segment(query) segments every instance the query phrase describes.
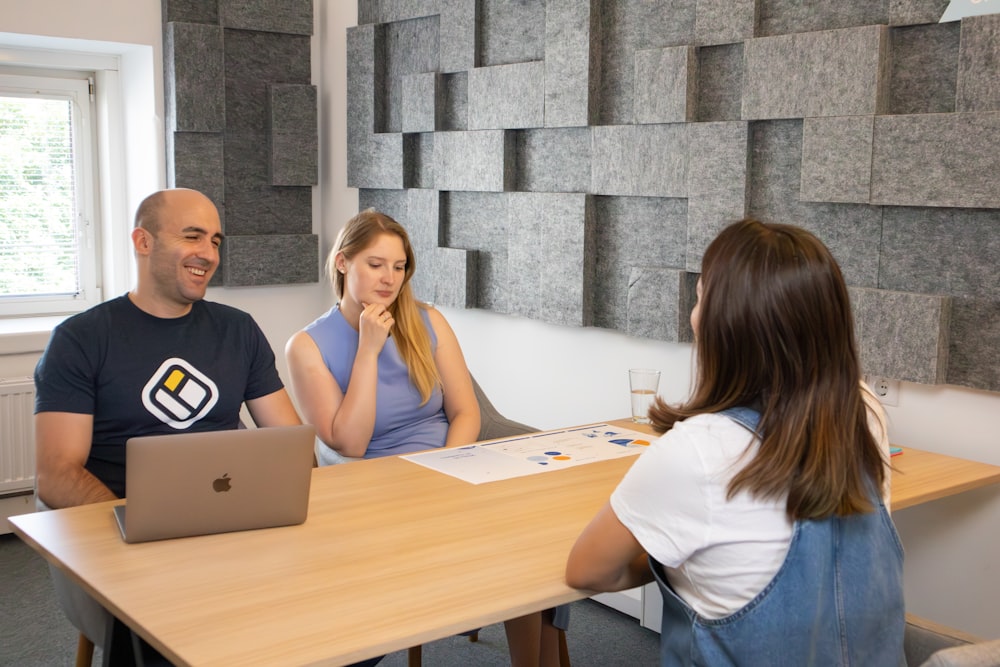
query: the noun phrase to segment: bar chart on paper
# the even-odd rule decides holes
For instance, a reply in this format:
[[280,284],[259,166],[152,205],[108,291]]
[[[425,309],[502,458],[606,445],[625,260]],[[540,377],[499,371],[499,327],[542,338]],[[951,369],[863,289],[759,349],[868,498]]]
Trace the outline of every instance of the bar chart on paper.
[[524,435],[486,443],[413,454],[402,457],[415,463],[474,484],[513,478],[605,460],[637,455],[650,445],[650,437],[643,433],[606,424]]

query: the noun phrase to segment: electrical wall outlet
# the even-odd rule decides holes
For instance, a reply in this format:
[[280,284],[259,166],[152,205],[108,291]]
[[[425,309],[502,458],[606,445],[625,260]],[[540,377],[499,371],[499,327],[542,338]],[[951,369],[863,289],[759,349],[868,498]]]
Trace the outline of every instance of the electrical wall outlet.
[[863,378],[872,391],[884,406],[898,406],[899,381],[877,376],[867,375]]

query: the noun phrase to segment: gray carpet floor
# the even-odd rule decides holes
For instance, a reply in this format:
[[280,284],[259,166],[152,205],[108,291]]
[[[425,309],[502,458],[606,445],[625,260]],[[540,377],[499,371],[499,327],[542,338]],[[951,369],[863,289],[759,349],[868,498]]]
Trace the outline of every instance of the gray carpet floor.
[[[54,598],[46,562],[14,535],[1,535],[0,540],[0,667],[60,667],[74,665],[78,634],[61,613]],[[658,634],[641,627],[634,619],[595,602],[585,600],[573,604],[571,622],[567,636],[572,667],[652,667],[658,664]],[[497,667],[509,664],[502,623],[481,629],[478,642],[473,643],[464,637],[451,637],[423,645],[423,664],[427,667]],[[406,651],[388,654],[379,667],[406,667]],[[100,650],[95,653],[93,665],[100,665]]]

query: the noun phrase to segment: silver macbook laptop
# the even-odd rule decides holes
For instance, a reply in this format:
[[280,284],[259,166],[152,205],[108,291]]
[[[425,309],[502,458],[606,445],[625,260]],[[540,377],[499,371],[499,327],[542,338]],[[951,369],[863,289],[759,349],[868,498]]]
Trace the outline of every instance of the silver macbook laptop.
[[124,539],[128,543],[297,524],[306,520],[312,470],[315,430],[311,425],[173,434],[131,438],[126,443],[127,503],[113,508]]

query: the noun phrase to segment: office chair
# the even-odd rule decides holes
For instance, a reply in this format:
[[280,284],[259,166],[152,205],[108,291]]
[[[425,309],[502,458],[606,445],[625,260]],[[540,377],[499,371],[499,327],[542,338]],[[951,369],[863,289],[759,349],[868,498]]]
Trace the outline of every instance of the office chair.
[[[475,394],[480,409],[481,425],[478,441],[509,437],[538,431],[539,429],[508,419],[497,410],[474,377],[471,377]],[[565,631],[560,628],[558,636],[560,663],[561,667],[570,667],[568,647]],[[421,667],[422,655],[422,646],[418,645],[408,650],[408,667]],[[460,634],[468,636],[471,642],[478,641],[478,629]]]
[[[106,634],[107,624],[113,621],[111,615],[59,569],[50,563],[49,568],[57,603],[73,626],[80,631],[75,660],[76,667],[91,667],[95,645],[101,645]],[[36,487],[34,492],[36,511],[48,511],[52,509],[40,499]]]
[[911,614],[907,614],[904,641],[904,650],[907,664],[923,667],[983,667],[1000,664],[1000,639],[986,640]]

